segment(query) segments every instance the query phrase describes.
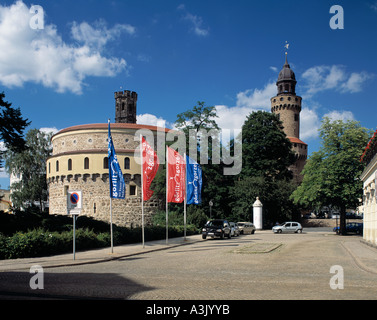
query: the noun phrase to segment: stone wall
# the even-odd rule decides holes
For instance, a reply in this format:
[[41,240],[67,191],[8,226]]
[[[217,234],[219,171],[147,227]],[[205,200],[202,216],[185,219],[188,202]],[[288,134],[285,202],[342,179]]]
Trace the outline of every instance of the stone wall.
[[[81,214],[100,220],[110,222],[110,200],[108,170],[104,165],[107,158],[108,136],[108,124],[90,124],[63,129],[52,138],[53,154],[47,161],[47,179],[49,190],[49,200],[50,214],[67,214],[67,191],[82,191],[83,208]],[[165,134],[168,130],[157,127],[133,124],[111,124],[111,133],[126,185],[126,200],[112,199],[112,222],[120,226],[140,226],[142,222],[141,197],[141,179],[139,159],[135,159],[140,153],[135,151],[139,145],[139,137],[138,130],[148,130],[156,142],[158,132]],[[158,200],[153,198],[148,201],[144,202],[144,208],[145,224],[151,224],[152,215],[157,212]],[[88,167],[84,165],[87,158]],[[127,168],[125,160],[129,160]]]
[[[110,222],[110,207],[109,184],[108,175],[102,175],[84,176],[78,175],[74,177],[50,180],[49,184],[50,206],[50,214],[67,215],[67,191],[82,191],[82,204],[83,208],[80,214],[107,222]],[[127,196],[126,199],[112,199],[112,220],[114,224],[121,226],[141,226],[142,220],[140,182],[141,176],[137,174],[132,182],[137,185],[137,192],[135,196]],[[144,202],[144,213],[146,225],[151,223],[152,215],[157,212],[158,200],[152,198],[151,200]],[[126,188],[130,186],[130,179],[125,176]]]
[[364,225],[364,232],[363,234],[364,240],[374,245],[377,245],[377,200],[376,193],[377,171],[377,155],[375,155],[365,168],[360,178],[363,182],[363,203]]
[[288,137],[294,137],[299,138],[300,133],[299,128],[300,130],[300,119],[299,115],[301,111],[301,106],[302,98],[298,96],[288,94],[286,95],[281,95],[271,98],[271,112],[279,115],[280,119],[283,123],[284,127],[284,131]]

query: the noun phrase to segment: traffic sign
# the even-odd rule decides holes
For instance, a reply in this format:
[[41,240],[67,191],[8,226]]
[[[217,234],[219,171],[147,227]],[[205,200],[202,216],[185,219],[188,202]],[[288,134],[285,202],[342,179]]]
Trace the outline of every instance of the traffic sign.
[[67,194],[67,206],[68,214],[75,215],[80,214],[82,207],[82,191],[68,191]]

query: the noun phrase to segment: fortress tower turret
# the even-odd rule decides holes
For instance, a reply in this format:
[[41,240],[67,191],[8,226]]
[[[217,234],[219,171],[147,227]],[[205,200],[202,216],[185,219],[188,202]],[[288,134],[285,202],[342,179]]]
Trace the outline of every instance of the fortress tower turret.
[[116,109],[115,112],[115,123],[136,123],[137,98],[137,93],[126,90],[124,92],[120,91],[121,92],[115,92]]
[[302,98],[296,95],[295,89],[297,82],[295,77],[295,73],[291,70],[287,60],[287,54],[286,52],[285,63],[280,72],[276,83],[277,87],[277,96],[271,98],[271,112],[276,114],[283,123],[284,129],[283,129],[288,138],[291,142],[297,158],[296,163],[290,168],[293,172],[294,178],[299,184],[302,180],[301,172],[306,162],[307,156],[307,144],[300,140],[300,117]]

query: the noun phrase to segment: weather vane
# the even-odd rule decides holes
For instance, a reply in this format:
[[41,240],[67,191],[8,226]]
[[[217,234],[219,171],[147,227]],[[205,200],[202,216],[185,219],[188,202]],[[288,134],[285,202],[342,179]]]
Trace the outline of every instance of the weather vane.
[[289,48],[289,43],[286,41],[284,48],[285,48],[285,53],[286,55]]

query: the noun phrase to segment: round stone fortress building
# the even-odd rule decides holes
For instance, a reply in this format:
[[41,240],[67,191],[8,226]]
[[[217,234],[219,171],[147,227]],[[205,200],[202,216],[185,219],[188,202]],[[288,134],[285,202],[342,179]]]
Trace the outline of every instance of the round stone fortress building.
[[[92,124],[73,126],[60,131],[52,137],[53,154],[47,161],[47,180],[49,191],[49,208],[50,214],[67,214],[67,191],[82,191],[82,207],[81,215],[91,216],[97,220],[110,221],[110,202],[108,156],[108,123],[102,124]],[[139,156],[137,149],[140,145],[138,130],[147,130],[152,133],[156,143],[158,134],[165,134],[170,130],[154,126],[136,124],[136,93],[128,91],[115,93],[116,105],[116,123],[111,125],[111,133],[117,156],[126,184],[126,199],[113,199],[112,206],[113,223],[122,226],[132,226],[141,225],[141,169],[139,158],[136,162],[135,156]],[[157,209],[157,200],[153,197],[144,203],[145,223],[149,223],[152,215]]]

